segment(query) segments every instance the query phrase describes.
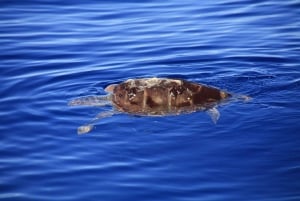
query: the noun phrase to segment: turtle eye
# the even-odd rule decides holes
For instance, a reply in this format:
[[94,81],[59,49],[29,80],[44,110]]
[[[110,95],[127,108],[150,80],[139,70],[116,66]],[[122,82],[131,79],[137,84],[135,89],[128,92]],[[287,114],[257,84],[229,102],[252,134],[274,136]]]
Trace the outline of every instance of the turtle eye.
[[124,96],[121,94],[117,95],[121,98]]

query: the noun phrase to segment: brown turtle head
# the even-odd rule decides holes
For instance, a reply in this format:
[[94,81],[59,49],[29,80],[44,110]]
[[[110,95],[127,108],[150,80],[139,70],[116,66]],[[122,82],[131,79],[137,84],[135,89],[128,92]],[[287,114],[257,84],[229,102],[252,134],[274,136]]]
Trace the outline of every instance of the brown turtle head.
[[114,84],[107,86],[105,89],[106,92],[111,93],[112,93],[113,97],[112,101],[118,105],[122,105],[122,103],[127,101],[127,94],[125,88],[122,84],[116,85],[117,84]]
[[112,100],[114,104],[115,104],[117,108],[123,111],[130,112],[139,112],[141,109],[143,102],[143,91],[139,91],[137,87],[130,86],[127,82],[123,82],[123,83],[116,85],[109,85],[105,90],[111,93],[112,93]]
[[105,89],[106,92],[109,93],[113,93],[115,88],[117,85],[115,84],[110,84],[112,85],[108,85]]

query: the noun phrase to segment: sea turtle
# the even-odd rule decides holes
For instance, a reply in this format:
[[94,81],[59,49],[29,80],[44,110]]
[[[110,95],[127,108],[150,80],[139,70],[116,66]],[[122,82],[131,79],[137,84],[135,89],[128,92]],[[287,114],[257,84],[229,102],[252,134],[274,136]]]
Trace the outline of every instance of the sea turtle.
[[68,105],[73,106],[83,105],[88,106],[103,106],[108,104],[112,105],[115,109],[114,111],[101,113],[89,123],[79,127],[78,130],[78,134],[88,133],[93,127],[95,121],[108,116],[111,116],[117,112],[123,112],[136,115],[155,116],[174,115],[184,113],[188,113],[201,110],[203,111],[207,111],[215,124],[220,116],[216,106],[221,102],[231,97],[231,94],[213,87],[188,81],[181,79],[157,78],[143,78],[141,79],[130,79],[119,84],[113,84],[106,87],[105,90],[109,94],[105,96],[92,96],[80,97],[70,101]]

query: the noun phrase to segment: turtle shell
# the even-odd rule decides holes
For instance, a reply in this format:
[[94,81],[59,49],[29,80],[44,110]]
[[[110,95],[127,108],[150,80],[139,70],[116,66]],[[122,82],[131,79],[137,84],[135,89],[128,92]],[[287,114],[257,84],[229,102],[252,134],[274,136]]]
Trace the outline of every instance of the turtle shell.
[[228,93],[220,90],[216,88],[180,79],[156,78],[146,78],[142,79],[131,79],[116,85],[109,85],[105,90],[112,93],[112,103],[119,111],[141,115],[157,115],[176,114],[184,112],[191,112],[197,110],[211,108],[219,102],[232,96]]

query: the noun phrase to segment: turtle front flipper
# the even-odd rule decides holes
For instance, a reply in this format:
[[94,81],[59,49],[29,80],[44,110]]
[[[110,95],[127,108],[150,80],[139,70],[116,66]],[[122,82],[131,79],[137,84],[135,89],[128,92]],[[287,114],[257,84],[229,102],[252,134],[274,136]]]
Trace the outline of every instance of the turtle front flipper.
[[81,125],[83,126],[78,127],[77,131],[78,135],[86,134],[88,133],[93,129],[96,122],[104,118],[110,117],[117,113],[118,112],[112,111],[107,111],[99,113],[96,117],[87,124]]
[[89,132],[93,129],[94,125],[92,124],[87,124],[83,125],[79,127],[78,127],[77,131],[78,135],[80,135],[85,134]]
[[68,105],[71,106],[103,106],[111,104],[111,96],[109,95],[105,96],[88,96],[76,98],[68,102]]

